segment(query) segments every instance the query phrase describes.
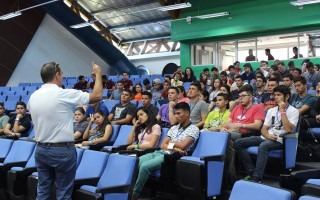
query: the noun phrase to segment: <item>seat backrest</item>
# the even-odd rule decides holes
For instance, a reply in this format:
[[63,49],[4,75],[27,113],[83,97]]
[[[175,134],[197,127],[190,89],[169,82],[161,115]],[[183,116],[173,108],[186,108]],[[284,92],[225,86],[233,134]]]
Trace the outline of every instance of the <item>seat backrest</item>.
[[301,200],[320,200],[320,198],[312,196],[308,196],[304,195],[306,196],[302,196],[298,199]]
[[4,163],[29,161],[28,160],[33,152],[35,145],[35,143],[26,141],[25,141],[18,140],[14,141],[9,153],[8,154],[4,161]]
[[76,148],[77,156],[77,168],[79,165],[83,155],[84,149],[80,148]]
[[119,131],[119,133],[113,145],[115,147],[121,145],[127,144],[127,139],[131,131],[133,126],[129,125],[122,125]]
[[8,95],[7,97],[7,101],[20,101],[21,96],[19,95]]
[[201,132],[200,136],[192,155],[194,157],[199,157],[211,155],[221,155],[225,154],[228,142],[229,134],[225,132],[213,132],[203,131],[205,132]]
[[24,87],[22,86],[14,86],[13,88],[12,86],[10,90],[13,91],[23,91],[24,89]]
[[35,150],[36,150],[35,148],[27,163],[25,167],[26,168],[31,168],[36,167],[35,159],[34,154],[35,156]]
[[112,125],[112,134],[110,139],[109,140],[110,142],[114,142],[116,139],[118,135],[120,127],[120,125]]
[[[137,167],[137,158],[135,157],[128,156],[116,154],[111,154],[108,159],[107,164],[101,177],[97,185],[98,188],[104,187],[108,187],[127,184],[132,184],[135,178]],[[104,199],[123,199],[127,199],[128,194],[121,194],[117,193],[119,194],[105,194]],[[124,197],[120,198],[120,196]]]
[[81,161],[76,171],[76,174],[75,179],[87,178],[92,177],[100,177],[106,165],[109,155],[108,153],[90,150],[87,150],[83,153]]
[[268,200],[272,199],[281,200],[291,200],[295,198],[295,196],[294,192],[266,185],[247,181],[246,181],[241,180],[236,182],[232,190],[229,200],[257,200],[255,199],[264,200]]
[[119,101],[119,100],[107,100],[103,101],[103,102],[108,109],[110,113],[112,109],[117,103],[118,105]]
[[0,158],[5,158],[8,154],[12,146],[13,142],[13,140],[4,139],[0,139],[0,149],[1,147],[0,154]]
[[169,128],[162,128],[162,132],[161,136],[159,140],[158,146],[160,147],[163,141],[166,137],[169,130]]

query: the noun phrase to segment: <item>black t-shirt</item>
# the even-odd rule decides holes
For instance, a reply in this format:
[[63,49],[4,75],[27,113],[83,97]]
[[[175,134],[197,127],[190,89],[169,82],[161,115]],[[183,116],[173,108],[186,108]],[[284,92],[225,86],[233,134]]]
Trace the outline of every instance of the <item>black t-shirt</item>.
[[[26,116],[25,116],[19,120],[19,127],[20,125],[24,127],[25,129],[24,131],[20,132],[21,136],[22,137],[26,137],[31,127],[31,123],[30,119]],[[8,122],[11,126],[11,130],[13,130],[14,125],[16,117],[16,116],[12,117]]]

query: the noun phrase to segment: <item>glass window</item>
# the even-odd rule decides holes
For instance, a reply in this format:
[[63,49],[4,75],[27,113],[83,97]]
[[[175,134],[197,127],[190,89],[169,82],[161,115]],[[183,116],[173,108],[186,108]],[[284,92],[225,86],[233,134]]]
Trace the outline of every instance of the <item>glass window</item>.
[[214,47],[214,43],[206,43],[202,44],[198,44],[192,45],[192,49],[191,47],[192,53],[192,64],[195,65],[202,65],[213,64],[214,58],[213,60]]
[[218,49],[217,64],[217,68],[220,70],[228,68],[228,66],[235,62],[236,60],[235,54],[236,46],[236,42],[234,41],[226,41],[224,42],[219,42],[218,45]]
[[250,39],[240,40],[238,42],[238,61],[241,62],[246,62],[257,61],[256,41],[256,38],[252,39]]

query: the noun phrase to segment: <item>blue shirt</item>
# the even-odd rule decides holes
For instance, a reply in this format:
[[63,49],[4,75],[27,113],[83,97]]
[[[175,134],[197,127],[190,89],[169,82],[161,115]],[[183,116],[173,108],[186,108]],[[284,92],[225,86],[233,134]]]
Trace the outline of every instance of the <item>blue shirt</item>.
[[[107,116],[109,115],[109,111],[108,109],[103,102],[99,102],[99,105],[98,110],[102,110],[105,114]],[[89,114],[94,114],[95,112],[95,108],[94,110],[93,106],[89,105],[88,106],[86,110],[86,117],[88,117],[91,115]]]

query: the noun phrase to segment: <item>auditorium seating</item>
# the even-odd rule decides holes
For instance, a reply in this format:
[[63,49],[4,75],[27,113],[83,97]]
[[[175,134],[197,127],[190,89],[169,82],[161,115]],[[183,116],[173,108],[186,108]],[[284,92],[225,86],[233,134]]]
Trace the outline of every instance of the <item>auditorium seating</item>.
[[10,200],[17,200],[21,199],[22,200],[26,194],[27,190],[27,177],[36,171],[36,167],[34,155],[35,154],[35,150],[34,150],[25,167],[12,167],[7,173],[7,191],[10,197]]
[[320,198],[312,196],[306,195],[304,196],[302,196],[298,199],[301,200],[320,200]]
[[306,184],[304,184],[301,188],[301,194],[304,195],[308,195],[315,196],[319,198],[320,198],[320,177],[314,177],[314,178],[307,180]]
[[269,200],[273,199],[278,200],[294,200],[297,198],[296,197],[295,193],[289,190],[282,189],[262,184],[253,182],[240,180],[236,182],[232,190],[229,200]]
[[75,199],[80,200],[94,200],[103,199],[108,200],[108,199],[112,200],[121,199],[129,199],[129,196],[131,196],[131,188],[135,180],[137,172],[137,166],[138,162],[136,157],[133,157],[116,154],[111,154],[108,159],[107,164],[102,175],[99,180],[97,184],[92,185],[87,184],[80,187],[80,189],[76,191],[75,195]]
[[[286,169],[290,171],[291,170],[296,166],[296,160],[298,141],[298,132],[300,128],[300,119],[293,133],[283,135],[283,149],[281,150],[273,150],[269,152],[269,157],[273,158],[282,159],[283,159],[283,164],[285,168]],[[256,155],[258,154],[258,146],[252,146],[254,147],[250,147],[246,150],[251,154]]]
[[122,125],[120,128],[119,133],[113,145],[111,146],[106,146],[102,148],[102,151],[111,152],[113,147],[118,147],[116,146],[127,144],[127,139],[131,131],[133,126],[129,125]]
[[201,133],[198,142],[191,156],[184,156],[179,159],[176,164],[176,176],[178,189],[180,195],[187,197],[193,197],[193,199],[205,199],[213,197],[220,195],[221,191],[225,156],[229,138],[229,134],[224,132],[209,132],[205,131]]
[[13,140],[5,139],[0,139],[0,148],[1,146],[0,155],[0,163],[2,163],[8,154],[10,150],[13,143]]

